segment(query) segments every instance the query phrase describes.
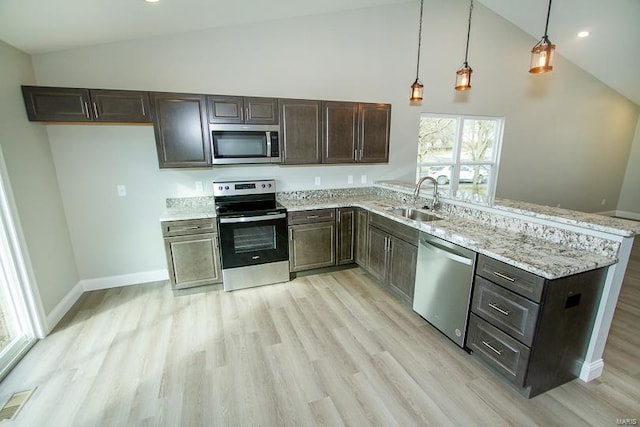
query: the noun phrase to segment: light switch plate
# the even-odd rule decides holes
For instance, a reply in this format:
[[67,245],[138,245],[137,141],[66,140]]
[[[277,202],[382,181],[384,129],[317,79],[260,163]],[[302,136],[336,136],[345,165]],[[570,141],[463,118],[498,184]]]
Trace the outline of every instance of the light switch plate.
[[195,185],[196,192],[203,193],[203,182],[201,181],[197,181],[196,180]]
[[320,186],[321,184],[321,177],[317,176],[315,178],[315,184],[316,186]]
[[367,182],[367,175],[361,175],[361,182],[362,184],[366,184]]
[[127,194],[126,190],[126,186],[124,185],[117,185],[117,190],[119,198],[120,197],[125,197]]

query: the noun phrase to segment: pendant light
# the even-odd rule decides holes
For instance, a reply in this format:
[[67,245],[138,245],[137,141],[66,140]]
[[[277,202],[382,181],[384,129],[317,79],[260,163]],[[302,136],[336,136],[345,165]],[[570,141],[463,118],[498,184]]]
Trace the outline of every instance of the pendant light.
[[461,68],[458,69],[456,73],[456,81],[455,90],[459,91],[463,91],[471,89],[471,75],[473,71],[469,66],[467,61],[468,55],[471,21],[472,17],[473,5],[473,0],[470,0],[469,16],[468,21],[468,29],[464,62]]
[[555,45],[551,43],[547,35],[548,29],[551,6],[551,0],[549,1],[547,16],[544,36],[542,38],[533,48],[531,52],[531,63],[529,72],[535,74],[539,74],[552,71],[553,67],[552,63],[555,49]]
[[421,102],[423,99],[423,86],[419,79],[420,52],[421,48],[421,37],[423,14],[423,6],[424,0],[421,0],[420,7],[420,16],[419,27],[418,44],[417,61],[416,74],[416,78],[414,82],[411,86],[411,93],[410,102]]

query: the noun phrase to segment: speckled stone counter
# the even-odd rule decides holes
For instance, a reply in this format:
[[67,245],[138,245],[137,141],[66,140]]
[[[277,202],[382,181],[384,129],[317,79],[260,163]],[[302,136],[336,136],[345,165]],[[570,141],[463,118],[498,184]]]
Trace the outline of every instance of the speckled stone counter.
[[166,200],[166,208],[160,217],[160,222],[168,221],[189,220],[211,218],[217,217],[216,216],[214,201],[214,197],[191,197],[187,198],[170,198]]
[[452,215],[445,210],[436,212],[444,219],[425,222],[412,220],[392,213],[391,207],[410,206],[395,199],[378,194],[374,190],[366,194],[348,197],[340,197],[334,190],[333,194],[322,196],[297,198],[285,193],[281,194],[280,202],[292,211],[315,209],[349,207],[360,207],[418,229],[422,231],[538,275],[548,279],[553,279],[611,265],[617,262],[616,256],[610,257],[578,249],[573,249],[567,246],[503,229]]
[[[443,200],[442,206],[436,213],[442,220],[424,222],[412,220],[392,213],[391,207],[414,207],[413,189],[409,183],[389,181],[369,187],[323,190],[283,192],[277,194],[278,201],[290,211],[348,207],[360,207],[485,255],[549,279],[554,279],[614,264],[617,262],[618,242],[526,220],[527,216],[534,218],[538,215],[545,215],[541,207],[537,214],[533,209],[528,216],[515,211],[520,208],[512,207],[511,216],[483,210],[482,206],[451,202]],[[211,218],[216,217],[213,197],[167,199],[167,208],[159,220],[166,221]],[[607,218],[601,217],[583,228],[603,231],[611,228],[619,235],[635,234],[633,227],[628,227],[628,221],[622,221],[624,227],[618,228],[618,220],[607,222]],[[570,217],[565,209],[565,223],[573,225],[582,224],[593,215],[583,214]],[[425,188],[415,206],[430,205],[430,189]]]

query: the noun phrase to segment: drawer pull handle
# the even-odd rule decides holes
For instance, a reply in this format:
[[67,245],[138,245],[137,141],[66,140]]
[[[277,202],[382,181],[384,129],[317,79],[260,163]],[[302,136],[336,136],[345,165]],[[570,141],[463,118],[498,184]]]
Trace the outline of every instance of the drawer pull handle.
[[492,351],[498,355],[501,355],[502,351],[495,348],[489,343],[483,340],[482,343],[484,345]]
[[319,217],[319,215],[309,215],[305,218],[310,219],[314,219]]
[[517,280],[515,279],[510,277],[503,274],[499,272],[494,271],[493,274],[501,278],[511,282],[515,282]]
[[487,305],[493,309],[506,316],[510,315],[510,311],[505,310],[501,308],[496,304],[494,303],[490,303]]
[[189,226],[187,227],[180,227],[179,230],[193,230],[201,228],[198,226]]

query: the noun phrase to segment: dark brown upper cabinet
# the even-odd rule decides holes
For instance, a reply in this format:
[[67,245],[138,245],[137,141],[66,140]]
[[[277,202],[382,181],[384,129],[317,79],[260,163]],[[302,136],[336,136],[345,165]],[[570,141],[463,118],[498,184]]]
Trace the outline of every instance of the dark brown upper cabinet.
[[140,91],[112,90],[30,86],[22,86],[22,90],[28,115],[30,121],[69,122],[101,122],[124,123],[150,123],[151,119],[148,93]]
[[195,94],[163,93],[151,93],[151,100],[153,108],[153,120],[157,150],[160,168],[195,167],[205,167],[211,165],[211,150],[209,142],[209,136],[207,119],[206,96]]
[[248,124],[278,124],[278,116],[277,99],[273,98],[247,97],[226,96],[218,95],[207,96],[208,114],[208,119],[209,123]]
[[281,134],[280,136],[283,164],[312,164],[321,162],[321,123],[322,119],[321,108],[321,101],[311,100],[279,99],[279,109]]
[[361,103],[359,106],[359,134],[358,138],[359,142],[357,162],[368,163],[387,163],[389,154],[390,119],[391,111],[391,104],[377,104]]
[[323,120],[322,163],[330,164],[347,163],[388,163],[390,116],[391,105],[387,104],[376,104],[345,102],[331,102],[327,101],[322,103],[323,109]]
[[323,121],[322,144],[322,163],[351,163],[355,162],[358,156],[358,103],[348,102],[322,102],[322,117]]

